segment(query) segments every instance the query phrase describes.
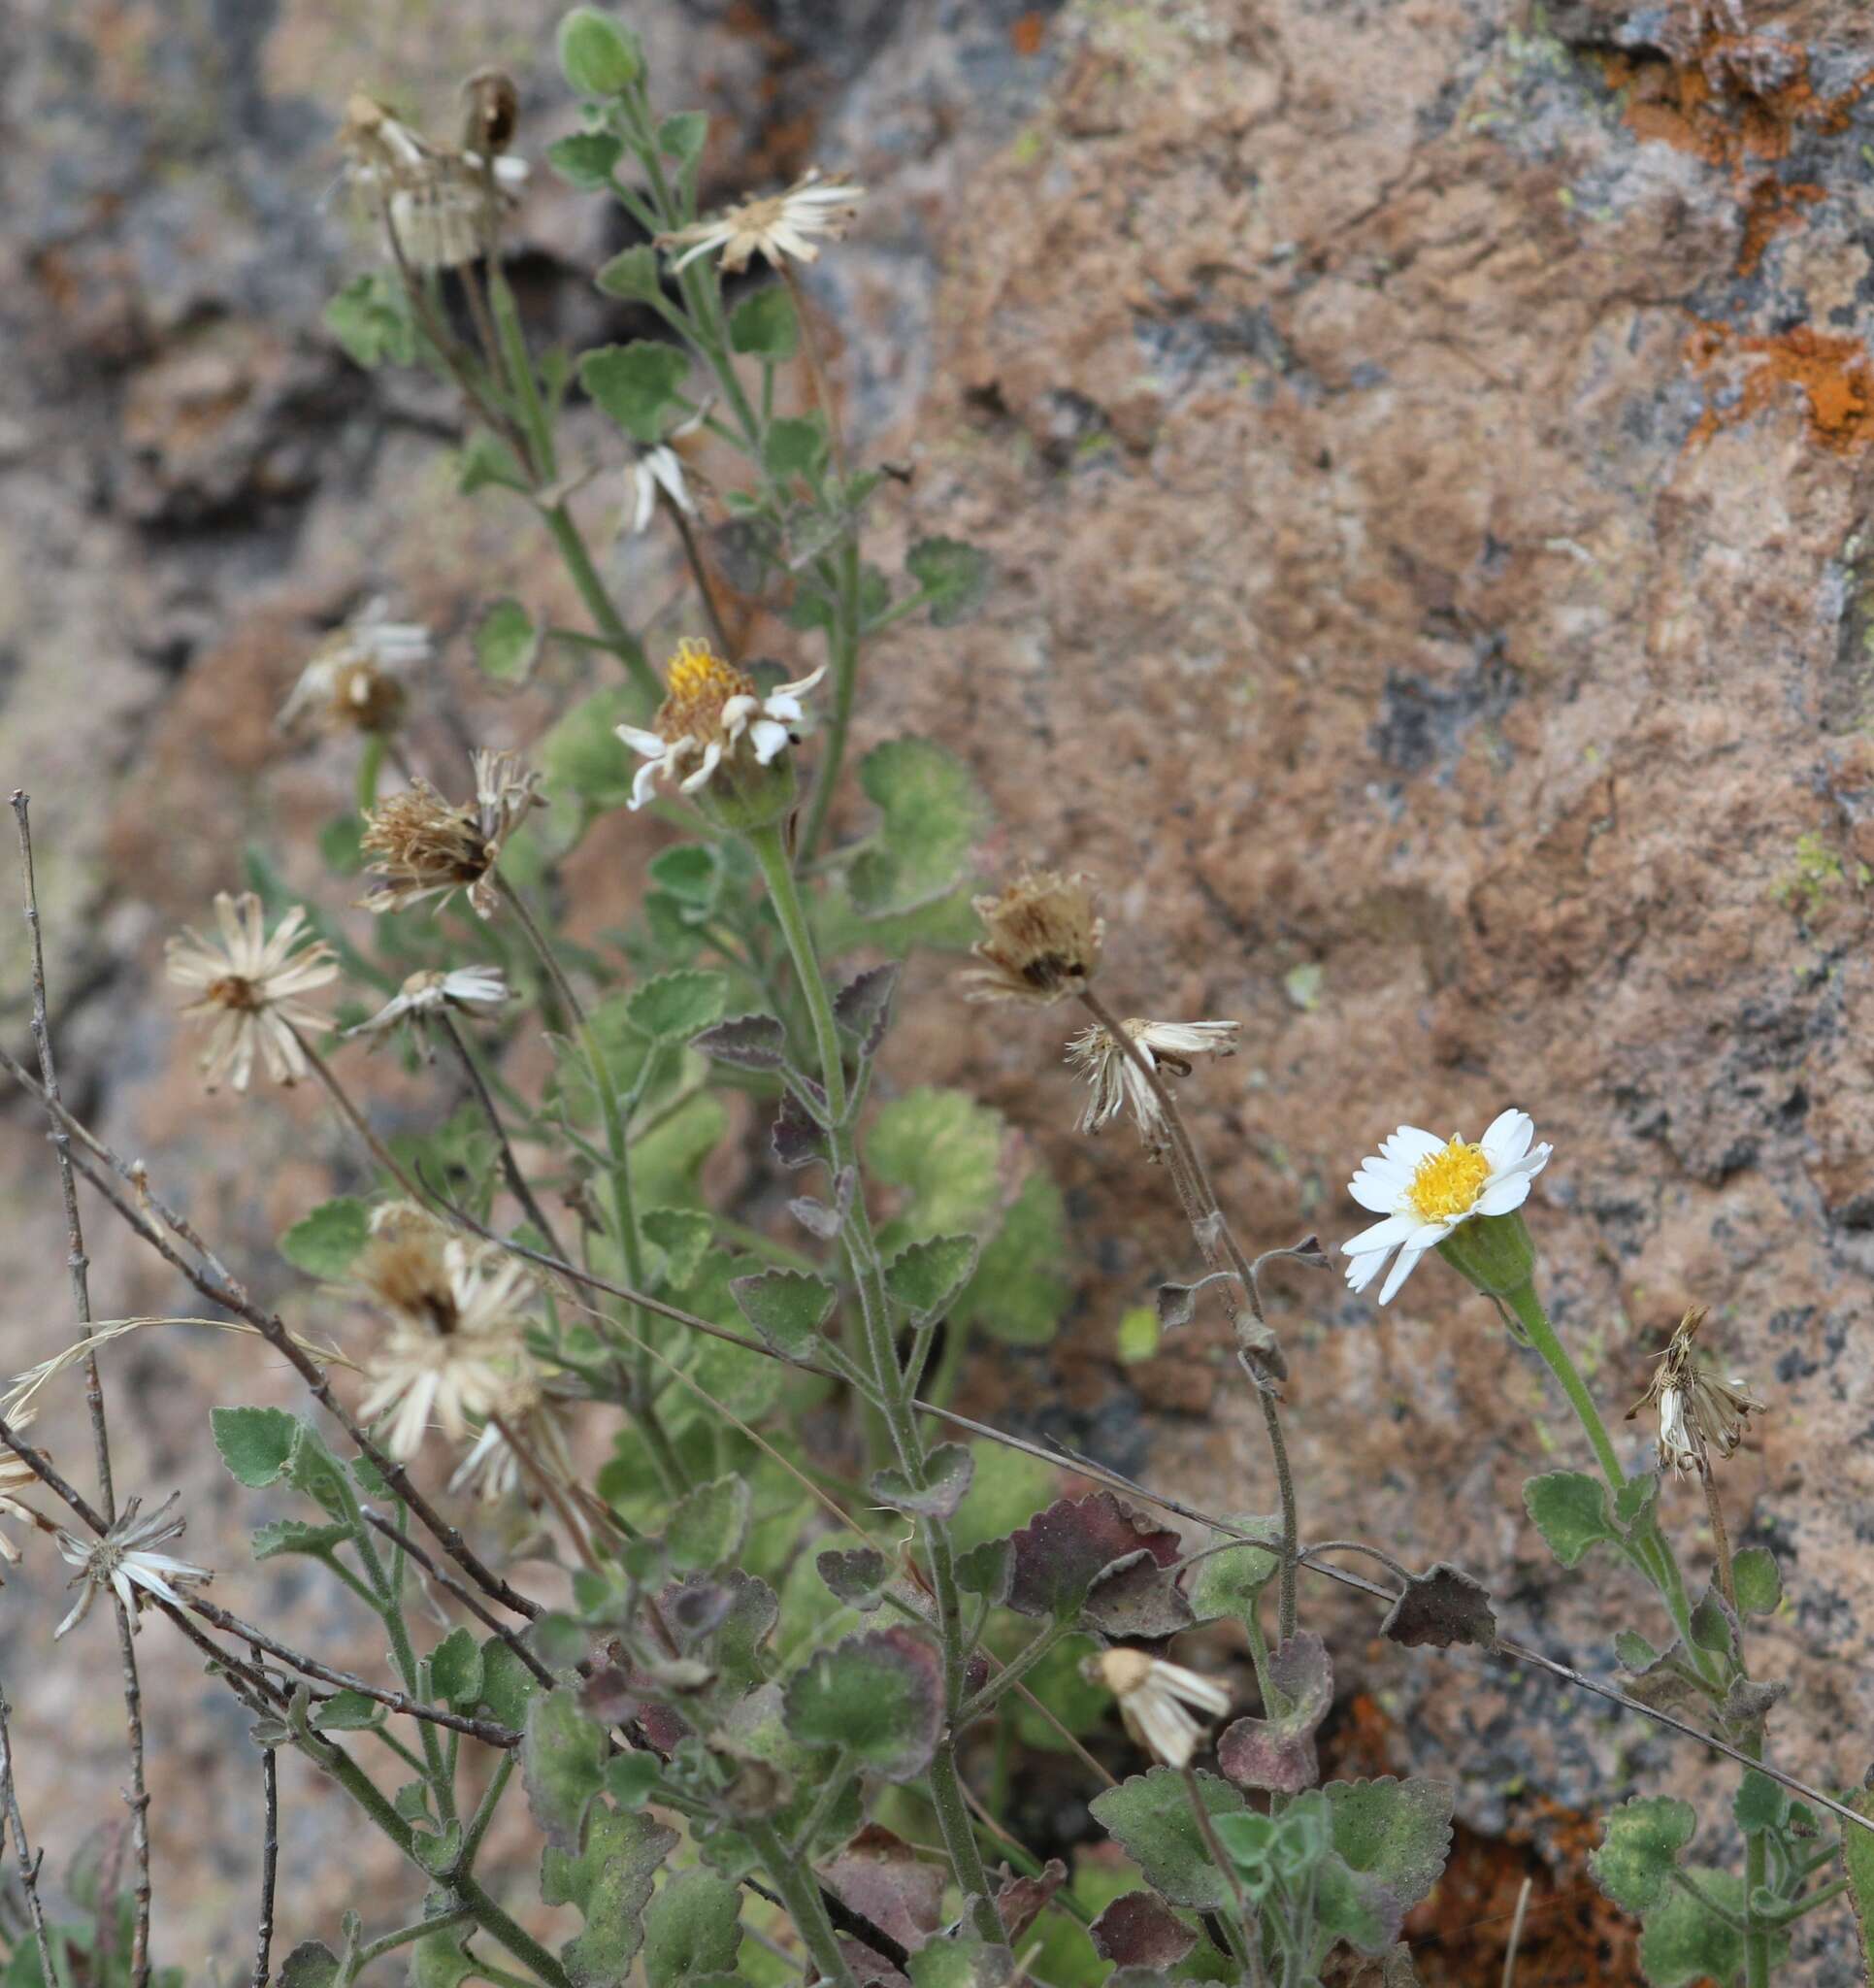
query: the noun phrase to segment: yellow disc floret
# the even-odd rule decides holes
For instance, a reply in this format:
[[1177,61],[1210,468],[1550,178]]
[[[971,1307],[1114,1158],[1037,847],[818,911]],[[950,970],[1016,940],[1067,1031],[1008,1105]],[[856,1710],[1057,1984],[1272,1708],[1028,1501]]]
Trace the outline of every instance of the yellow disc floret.
[[1406,1193],[1413,1209],[1425,1222],[1452,1222],[1469,1213],[1491,1173],[1491,1162],[1481,1146],[1465,1143],[1455,1136],[1443,1149],[1420,1161]]
[[723,707],[740,695],[753,699],[758,695],[755,682],[742,672],[719,657],[707,642],[685,638],[669,664],[667,697],[656,717],[656,729],[668,742],[689,737],[700,746],[721,736]]

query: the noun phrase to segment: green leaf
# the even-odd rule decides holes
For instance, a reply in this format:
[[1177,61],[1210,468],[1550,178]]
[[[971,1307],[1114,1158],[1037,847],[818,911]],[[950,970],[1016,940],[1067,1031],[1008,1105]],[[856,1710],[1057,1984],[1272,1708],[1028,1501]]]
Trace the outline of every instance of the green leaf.
[[625,1751],[613,1756],[606,1770],[606,1792],[623,1808],[633,1810],[641,1808],[658,1791],[662,1779],[659,1758],[648,1751]]
[[[1745,1970],[1744,1938],[1686,1891],[1673,1886],[1646,1915],[1640,1946],[1640,1964],[1651,1988],[1683,1988],[1704,1976],[1727,1985]],[[1727,1872],[1693,1867],[1687,1872],[1719,1904],[1741,1917],[1746,1906],[1743,1880]],[[1787,1938],[1775,1943],[1787,1948]]]
[[889,1296],[906,1311],[912,1323],[920,1325],[946,1312],[957,1294],[968,1283],[977,1260],[977,1242],[971,1236],[941,1236],[908,1245],[884,1267],[884,1281]]
[[700,1975],[734,1971],[741,1939],[740,1888],[707,1871],[697,1869],[672,1873],[665,1881],[645,1912],[642,1959],[648,1988],[685,1988]]
[[774,283],[744,298],[730,315],[729,329],[732,348],[737,352],[779,363],[792,359],[799,346],[798,320],[788,292],[784,284]]
[[242,1485],[254,1489],[269,1487],[284,1474],[300,1426],[298,1418],[279,1408],[214,1408],[211,1417],[213,1439],[225,1466]]
[[652,447],[663,439],[666,410],[674,406],[690,368],[687,355],[674,345],[641,339],[625,346],[614,345],[585,352],[578,362],[578,377],[583,388],[604,412],[643,445]]
[[457,493],[464,496],[471,495],[484,487],[495,486],[527,495],[531,487],[524,472],[508,445],[487,431],[478,429],[471,436],[457,455]]
[[962,1092],[920,1087],[888,1102],[879,1110],[867,1140],[866,1153],[870,1174],[880,1182],[905,1190],[907,1205],[894,1229],[914,1237],[973,1232],[985,1226],[997,1200],[1004,1124],[1000,1114]]
[[[295,1946],[281,1964],[277,1977],[280,1988],[335,1988],[340,1971],[339,1959],[321,1941],[309,1939]],[[16,1951],[26,1951],[32,1942],[23,1942]],[[36,1966],[32,1980],[40,1979]]]
[[286,1463],[285,1475],[295,1489],[315,1502],[333,1518],[352,1517],[352,1496],[343,1469],[312,1426],[302,1420],[296,1423],[291,1451]]
[[1733,1803],[1733,1815],[1740,1831],[1747,1836],[1781,1830],[1786,1826],[1791,1799],[1781,1785],[1756,1769],[1746,1769]]
[[700,970],[681,970],[657,976],[635,988],[627,999],[626,1011],[633,1026],[654,1041],[686,1041],[721,1018],[727,996],[727,977],[719,972]]
[[[1850,1902],[1858,1930],[1862,1963],[1869,1979],[1874,1980],[1874,1833],[1849,1824],[1841,1830],[1839,1856],[1849,1887]],[[1845,1794],[1844,1801],[1860,1815],[1874,1817],[1874,1791],[1865,1788]]]
[[925,1483],[915,1487],[901,1469],[893,1466],[875,1473],[870,1480],[870,1491],[883,1504],[911,1514],[947,1520],[955,1515],[969,1490],[973,1473],[973,1460],[970,1450],[959,1443],[941,1443],[930,1451],[926,1459]]
[[324,1203],[284,1233],[279,1242],[280,1252],[292,1265],[312,1276],[326,1279],[343,1278],[369,1237],[371,1209],[367,1202],[353,1197],[340,1197]]
[[318,1732],[367,1730],[380,1723],[385,1715],[385,1709],[377,1700],[354,1690],[343,1689],[313,1706],[310,1720],[312,1727]]
[[665,1256],[664,1279],[671,1290],[682,1290],[694,1280],[713,1241],[714,1223],[703,1210],[684,1209],[654,1209],[646,1210],[640,1219],[642,1233]]
[[493,1634],[480,1643],[482,1673],[480,1705],[488,1716],[512,1730],[521,1730],[526,1723],[528,1707],[539,1687],[537,1678],[507,1641]]
[[908,1967],[912,1988],[1003,1988],[1013,1976],[1013,1955],[1007,1945],[987,1942],[978,1936],[960,1934],[932,1940],[913,1953]]
[[1617,1541],[1620,1536],[1608,1512],[1605,1484],[1598,1478],[1575,1472],[1558,1472],[1527,1478],[1523,1487],[1526,1508],[1552,1551],[1563,1567],[1575,1567],[1594,1544]]
[[567,14],[559,24],[556,47],[562,72],[574,92],[597,97],[619,96],[644,74],[642,46],[636,32],[595,7],[579,5]]
[[1694,1811],[1684,1801],[1662,1796],[1636,1798],[1612,1810],[1603,1822],[1603,1841],[1590,1856],[1591,1871],[1602,1892],[1615,1904],[1635,1914],[1649,1911],[1665,1893],[1680,1851],[1692,1840],[1697,1823]]
[[1625,1630],[1616,1633],[1614,1646],[1617,1659],[1625,1668],[1637,1673],[1647,1671],[1659,1661],[1660,1653],[1649,1640],[1635,1632]]
[[829,1650],[820,1651],[787,1681],[783,1703],[787,1733],[806,1747],[841,1747],[853,1766],[899,1783],[916,1778],[928,1767],[940,1733],[943,1713],[942,1659],[933,1642],[907,1627],[895,1626],[848,1638]]
[[577,1691],[571,1686],[537,1695],[527,1707],[521,1750],[521,1765],[530,1811],[550,1844],[576,1856],[587,1808],[602,1787],[608,1747],[605,1731],[579,1709]]
[[720,899],[724,878],[723,863],[716,850],[707,844],[689,843],[667,847],[652,858],[647,867],[650,878],[661,889],[681,902],[688,911],[700,919],[712,915]]
[[1400,1929],[1402,1915],[1387,1888],[1375,1879],[1353,1871],[1341,1857],[1332,1851],[1320,1860],[1314,1874],[1316,1925],[1320,1933],[1344,1940],[1362,1955],[1377,1956],[1392,1944]]
[[567,184],[581,192],[607,189],[624,150],[623,141],[610,133],[588,131],[565,135],[545,147],[544,157],[550,169]]
[[469,1710],[480,1700],[483,1689],[483,1668],[481,1650],[466,1626],[458,1626],[435,1647],[430,1656],[433,1693],[459,1711]]
[[662,293],[661,266],[656,252],[648,244],[639,244],[613,256],[599,269],[594,281],[601,292],[616,297],[641,301],[660,297]]
[[329,1562],[337,1547],[353,1538],[353,1529],[347,1522],[317,1525],[290,1519],[272,1522],[255,1530],[251,1541],[253,1557],[260,1561],[290,1554],[304,1554]]
[[664,1539],[671,1565],[679,1572],[706,1572],[726,1564],[740,1552],[747,1535],[751,1504],[749,1486],[743,1477],[729,1475],[697,1487],[682,1499],[672,1513]]
[[945,628],[968,618],[976,612],[988,590],[990,572],[988,557],[979,548],[948,537],[932,537],[916,542],[906,555],[905,568],[912,580],[927,592],[932,624]]
[[1402,1780],[1388,1775],[1375,1780],[1333,1781],[1324,1789],[1332,1810],[1333,1849],[1356,1873],[1373,1878],[1383,1885],[1403,1912],[1429,1895],[1442,1872],[1450,1850],[1454,1790],[1450,1784],[1415,1777]]
[[825,426],[817,415],[779,417],[771,423],[764,443],[763,459],[769,475],[779,481],[798,476],[813,480],[824,469],[827,453]]
[[477,665],[485,676],[499,682],[523,683],[530,676],[540,651],[541,632],[529,611],[516,599],[505,598],[494,603],[484,614],[476,631],[475,651]]
[[[1046,1343],[1054,1336],[1071,1289],[1062,1267],[1069,1259],[1065,1197],[1051,1176],[1038,1166],[1029,1173],[997,1232],[982,1252],[975,1274],[954,1309],[960,1317],[1007,1344],[1033,1346]],[[1148,1311],[1146,1317],[1156,1337],[1156,1323]]]
[[734,1280],[731,1289],[738,1307],[762,1340],[784,1357],[808,1360],[819,1350],[819,1334],[838,1299],[837,1290],[822,1278],[807,1273],[774,1270]]
[[708,118],[707,114],[693,111],[675,114],[664,119],[657,128],[657,141],[660,151],[677,160],[681,168],[693,165],[701,156],[707,138]]
[[[441,1929],[421,1937],[411,1945],[408,1977],[409,1988],[459,1988],[462,1982],[478,1976],[476,1963],[465,1947],[466,1935],[460,1927]],[[459,1847],[459,1842],[449,1850],[451,1857]]]
[[[843,1604],[863,1613],[870,1613],[880,1606],[893,1576],[891,1568],[880,1553],[870,1546],[847,1550],[829,1549],[817,1554],[816,1569],[830,1591]],[[959,1568],[959,1585],[963,1584]]]
[[[1199,1623],[1215,1619],[1253,1620],[1260,1594],[1278,1574],[1281,1563],[1278,1551],[1248,1543],[1209,1554],[1192,1566],[1185,1577],[1186,1594]],[[1233,1525],[1277,1543],[1281,1536],[1279,1519],[1256,1514],[1232,1515]]]
[[1736,1554],[1733,1565],[1733,1582],[1739,1612],[1743,1614],[1771,1614],[1779,1607],[1782,1597],[1780,1574],[1772,1554],[1763,1547],[1750,1547]]
[[[1150,1886],[1171,1904],[1200,1910],[1222,1910],[1233,1903],[1227,1878],[1214,1865],[1192,1812],[1184,1775],[1168,1768],[1159,1767],[1104,1791],[1089,1805],[1091,1814],[1138,1866]],[[1212,1773],[1200,1770],[1195,1777],[1205,1811],[1213,1817],[1241,1811],[1248,1806],[1242,1793]]]
[[677,1834],[641,1811],[624,1813],[601,1806],[592,1816],[583,1854],[575,1855],[550,1845],[542,1853],[541,1898],[547,1905],[575,1905],[584,1920],[584,1930],[562,1948],[561,1957],[575,1988],[617,1988],[625,1979],[643,1938],[644,1914],[658,1869],[678,1841]]
[[322,317],[326,327],[355,365],[372,371],[386,361],[399,365],[411,365],[416,355],[416,335],[401,291],[392,280],[379,272],[358,277],[328,301]]
[[855,910],[868,918],[906,912],[944,897],[967,873],[970,850],[988,825],[988,807],[970,771],[958,757],[926,738],[902,738],[885,741],[866,754],[859,767],[860,784],[884,815],[876,839],[857,855],[848,870],[848,891]]

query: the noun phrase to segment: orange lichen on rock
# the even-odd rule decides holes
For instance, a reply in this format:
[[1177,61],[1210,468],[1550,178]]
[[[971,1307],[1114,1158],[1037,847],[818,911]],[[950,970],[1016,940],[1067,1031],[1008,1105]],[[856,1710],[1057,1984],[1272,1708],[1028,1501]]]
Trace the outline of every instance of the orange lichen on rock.
[[1756,361],[1743,375],[1735,401],[1726,407],[1709,405],[1692,433],[1690,444],[1700,445],[1722,430],[1740,425],[1772,402],[1779,388],[1793,384],[1804,393],[1811,438],[1836,453],[1855,453],[1874,440],[1874,363],[1861,340],[1825,335],[1806,325],[1776,336],[1745,336],[1721,323],[1701,322],[1688,341],[1687,357],[1696,371],[1707,372],[1728,354],[1745,354]]
[[1736,274],[1747,277],[1755,272],[1771,238],[1780,230],[1801,225],[1803,208],[1825,198],[1825,188],[1810,182],[1786,183],[1767,173],[1750,186],[1745,209],[1745,226],[1736,265]]

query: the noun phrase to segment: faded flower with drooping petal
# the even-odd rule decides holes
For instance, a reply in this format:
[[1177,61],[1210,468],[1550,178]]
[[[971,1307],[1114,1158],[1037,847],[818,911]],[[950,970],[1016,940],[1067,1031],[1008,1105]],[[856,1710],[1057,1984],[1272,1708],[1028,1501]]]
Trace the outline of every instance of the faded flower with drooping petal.
[[865,189],[853,183],[824,181],[817,169],[811,169],[792,186],[777,194],[749,198],[727,209],[722,215],[654,238],[659,248],[684,249],[670,268],[674,275],[693,261],[718,248],[721,252],[720,267],[725,274],[740,274],[757,252],[778,269],[786,258],[812,263],[819,252],[810,237],[840,238],[854,218]]
[[1709,1311],[1705,1306],[1690,1307],[1657,1362],[1645,1395],[1627,1413],[1629,1420],[1651,1407],[1658,1410],[1660,1457],[1678,1474],[1708,1473],[1711,1453],[1727,1460],[1743,1441],[1750,1414],[1764,1411],[1765,1405],[1742,1378],[1726,1377],[1698,1364],[1693,1342]]
[[433,650],[430,631],[421,624],[392,622],[386,618],[386,604],[378,599],[324,640],[310,658],[277,719],[278,729],[289,733],[308,727],[329,732],[354,731],[382,734],[394,731],[403,714],[407,699],[402,673],[428,660]]
[[[32,1466],[11,1449],[0,1449],[0,1516],[37,1527],[45,1523],[31,1508],[20,1503],[18,1495],[42,1482]],[[0,1532],[0,1558],[11,1564],[17,1564],[21,1556],[19,1548],[5,1532]],[[35,1410],[28,1408],[16,1416],[10,1418],[9,1425],[15,1435],[21,1435],[34,1419]]]
[[155,1549],[182,1534],[186,1521],[177,1509],[181,1493],[174,1493],[146,1517],[140,1515],[140,1499],[130,1497],[104,1537],[85,1540],[60,1528],[55,1537],[60,1555],[79,1571],[70,1584],[80,1589],[78,1601],[53,1632],[55,1640],[83,1621],[97,1596],[108,1586],[125,1607],[133,1632],[139,1628],[140,1590],[179,1607],[185,1605],[179,1587],[209,1583],[214,1577],[212,1571],[180,1560]]
[[491,915],[499,898],[491,877],[503,844],[532,808],[542,803],[539,774],[525,771],[518,753],[478,751],[473,756],[477,792],[473,807],[455,807],[420,776],[411,787],[389,798],[368,814],[360,845],[364,852],[379,859],[368,865],[368,874],[387,879],[360,903],[364,909],[379,913],[400,910],[430,897],[445,900],[458,889],[466,889],[472,907],[483,919]]
[[[1066,1061],[1090,1083],[1090,1096],[1076,1126],[1082,1133],[1097,1133],[1128,1108],[1137,1125],[1148,1155],[1158,1159],[1167,1143],[1164,1110],[1151,1084],[1101,1025],[1094,1024],[1074,1037],[1068,1045]],[[1190,1058],[1200,1055],[1233,1056],[1241,1025],[1233,1021],[1166,1022],[1130,1017],[1120,1024],[1153,1071],[1189,1077],[1193,1067]]]
[[1082,1671],[1089,1680],[1109,1690],[1117,1699],[1128,1732],[1163,1765],[1180,1770],[1187,1767],[1203,1737],[1203,1725],[1192,1715],[1192,1708],[1215,1719],[1230,1712],[1231,1696],[1218,1682],[1136,1648],[1114,1647],[1085,1660]]
[[414,272],[457,268],[491,250],[505,218],[517,203],[531,170],[525,161],[506,154],[488,158],[476,149],[459,149],[423,138],[371,97],[353,94],[339,138],[346,159],[346,180],[373,215],[385,226],[394,253]]
[[341,970],[331,946],[309,932],[305,909],[293,906],[268,936],[261,899],[251,891],[236,898],[223,891],[214,899],[221,944],[211,942],[189,928],[167,943],[167,974],[173,983],[202,990],[200,998],[181,1011],[188,1016],[214,1016],[214,1027],[199,1064],[211,1091],[225,1077],[239,1093],[247,1089],[257,1050],[274,1080],[288,1086],[305,1076],[309,1067],[295,1029],[325,1029],[330,1023],[298,998],[337,978]]
[[419,1024],[426,1018],[448,1011],[480,1017],[498,1012],[510,996],[500,968],[477,966],[444,971],[425,970],[409,975],[398,993],[376,1015],[345,1032],[348,1036],[380,1036],[406,1020]]
[[1098,971],[1105,925],[1097,913],[1095,886],[1089,876],[1028,870],[997,895],[974,897],[971,906],[985,926],[985,935],[970,949],[981,965],[962,975],[969,1001],[1009,1001],[1047,1006],[1084,989]]

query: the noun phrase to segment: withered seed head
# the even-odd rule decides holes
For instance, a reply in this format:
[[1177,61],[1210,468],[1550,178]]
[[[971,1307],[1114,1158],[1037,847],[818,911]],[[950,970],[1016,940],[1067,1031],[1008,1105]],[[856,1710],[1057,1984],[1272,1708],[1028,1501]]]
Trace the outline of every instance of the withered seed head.
[[1097,973],[1105,926],[1095,909],[1095,887],[1091,878],[1044,870],[1026,872],[998,895],[976,897],[972,906],[987,929],[971,952],[984,965],[964,975],[971,1001],[1016,1001],[1047,1006],[1085,987]]
[[481,68],[470,76],[461,87],[465,105],[464,147],[490,158],[508,150],[517,128],[519,105],[517,90],[512,79],[493,68]]

